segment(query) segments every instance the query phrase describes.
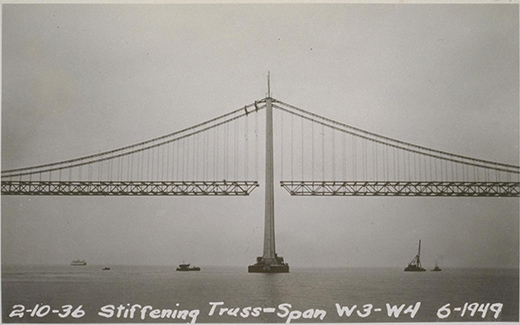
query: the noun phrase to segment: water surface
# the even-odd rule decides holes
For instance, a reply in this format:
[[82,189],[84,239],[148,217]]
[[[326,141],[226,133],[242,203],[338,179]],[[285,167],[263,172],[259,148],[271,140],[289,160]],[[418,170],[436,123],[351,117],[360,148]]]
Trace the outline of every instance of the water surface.
[[[73,322],[113,322],[226,323],[286,323],[291,312],[291,322],[329,323],[334,322],[390,322],[481,321],[519,321],[518,269],[444,269],[440,272],[405,272],[401,269],[389,268],[376,268],[314,269],[293,267],[289,274],[247,274],[247,268],[202,267],[201,272],[176,272],[173,266],[111,266],[111,270],[103,271],[101,266],[74,267],[70,266],[4,266],[2,268],[2,315],[4,322],[36,322],[40,323]],[[388,307],[400,308],[404,304],[398,317],[388,315]],[[136,306],[133,317],[129,316],[131,307],[136,304],[148,308],[141,320],[141,307]],[[159,309],[157,318],[152,318],[152,309]],[[338,306],[347,308],[339,315]],[[350,316],[345,315],[347,310],[352,311]],[[448,304],[445,308],[438,314],[439,309]],[[74,310],[80,306],[79,310],[72,316]],[[167,314],[161,315],[163,308]],[[23,309],[23,313],[14,312]]]

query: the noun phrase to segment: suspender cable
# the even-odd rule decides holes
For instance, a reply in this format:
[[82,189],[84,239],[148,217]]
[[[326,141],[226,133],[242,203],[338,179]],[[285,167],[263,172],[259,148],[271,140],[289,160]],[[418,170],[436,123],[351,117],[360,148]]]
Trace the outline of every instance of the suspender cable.
[[186,142],[189,140],[186,138],[185,137],[182,141],[182,153],[181,157],[182,163],[181,175],[180,176],[181,180],[185,180],[187,179],[186,174],[186,169],[187,163],[186,158],[187,160],[186,147]]
[[375,169],[375,176],[374,180],[377,180],[379,178],[378,175],[378,161],[377,148],[376,143],[373,142],[372,144],[373,144],[374,159]]
[[235,129],[234,127],[235,134],[234,143],[234,179],[237,180],[238,180],[238,158],[239,160],[238,153],[238,126],[239,120],[238,120],[234,122]]
[[198,159],[199,157],[199,142],[200,134],[196,134],[198,135],[195,135],[193,140],[194,142],[194,150],[193,155],[194,159],[193,163],[194,169],[194,180],[198,180],[199,178],[199,169],[200,159]]
[[225,125],[225,149],[224,162],[225,170],[224,177],[227,181],[229,174],[228,176],[229,165],[228,167],[229,161],[229,126],[227,122]]
[[144,152],[142,151],[140,151],[136,154],[138,154],[137,159],[137,172],[138,178],[141,182],[143,179],[143,171],[144,165],[143,158]]
[[211,146],[212,150],[211,151],[213,163],[211,166],[211,170],[214,181],[218,180],[218,164],[219,162],[218,153],[220,150],[220,148],[218,148],[219,143],[219,128],[217,127],[213,129],[213,145]]
[[[154,147],[152,154],[152,163],[153,161],[152,170],[152,180],[157,180],[160,176],[160,147]],[[154,170],[155,168],[155,172]]]
[[428,159],[429,163],[429,167],[428,168],[430,176],[430,180],[433,180],[434,174],[435,173],[434,166],[434,160],[433,162],[431,155]]
[[321,132],[322,138],[321,136],[322,140],[322,180],[325,181],[325,133],[324,126],[322,123],[322,134]]
[[[131,154],[130,170],[129,177],[129,181],[133,181],[134,179],[134,170],[133,172],[134,160],[135,154],[133,154],[132,156]],[[101,165],[101,167],[103,163],[102,161]],[[102,172],[102,169],[101,170]]]
[[199,179],[205,181],[204,174],[204,134],[207,132],[204,132],[197,135],[197,179]]
[[190,162],[190,150],[192,147],[190,144],[191,137],[190,136],[185,138],[183,149],[184,170],[183,171],[183,180],[188,180],[191,178],[190,175],[190,171],[191,167]]
[[356,137],[352,137],[352,150],[353,156],[352,154],[353,172],[353,176],[354,180],[357,180],[356,169],[357,161],[356,152],[357,154],[356,145],[357,140]]
[[204,180],[208,181],[210,180],[208,167],[209,165],[209,161],[210,157],[209,156],[208,145],[208,141],[209,131],[205,132],[204,131],[203,140],[203,155],[204,159],[202,168],[203,170],[203,178]]
[[159,146],[161,147],[157,147],[157,157],[158,161],[157,166],[157,175],[156,179],[158,180],[163,179],[163,171],[164,163],[163,165],[164,149],[164,145]]
[[155,147],[152,148],[148,150],[149,154],[148,160],[149,170],[149,175],[148,179],[151,181],[153,181],[154,177],[154,151]]
[[368,146],[370,143],[369,141],[365,140],[363,140],[363,151],[364,169],[364,179],[367,180],[369,179],[368,174],[369,173],[368,166]]
[[190,159],[191,156],[190,151],[192,149],[192,145],[190,145],[191,136],[189,137],[187,137],[185,143],[185,171],[183,177],[184,180],[188,180],[193,177],[190,177],[191,166]]
[[192,162],[190,165],[193,170],[192,174],[193,174],[192,180],[196,180],[198,178],[197,171],[197,161],[196,157],[197,151],[196,153],[197,148],[196,141],[198,137],[198,134],[192,136],[193,140],[191,141],[193,142],[192,147]]
[[301,175],[301,179],[304,180],[304,136],[303,128],[304,130],[304,120],[302,117],[301,122]]
[[346,147],[345,140],[345,135],[346,134],[342,133],[342,156],[341,160],[342,164],[341,166],[342,172],[342,180],[346,181],[346,154],[345,145]]
[[163,178],[163,173],[162,175],[163,169],[163,159],[164,155],[163,151],[164,149],[164,145],[160,145],[162,146],[156,148],[157,150],[157,167],[156,180],[164,179]]
[[413,165],[414,175],[414,179],[417,180],[417,173],[416,158],[417,154],[414,153],[413,156]]
[[219,173],[219,156],[220,148],[218,148],[219,144],[219,127],[215,128],[216,135],[215,138],[215,160],[216,160],[215,167],[215,181],[219,180],[218,179]]
[[147,150],[146,151],[147,155],[146,160],[146,170],[147,168],[146,176],[146,180],[150,180],[150,165],[151,167],[150,158],[150,149],[149,149]]
[[386,180],[387,180],[386,165],[386,145],[383,145],[382,150],[382,165],[383,179]]
[[172,171],[174,175],[173,174],[173,178],[176,180],[179,180],[178,173],[179,175],[179,142],[174,142],[173,145],[173,151],[172,162],[173,166]]
[[248,180],[248,172],[249,154],[249,146],[248,142],[249,136],[249,125],[248,127],[249,121],[248,123],[249,119],[246,115],[245,122],[245,139],[244,143],[245,157],[244,168],[245,176],[245,180]]
[[291,114],[291,181],[294,181],[294,162],[293,164],[294,156],[294,116],[295,115]]
[[204,177],[205,155],[205,136],[206,132],[197,135],[197,179],[201,180],[206,181],[206,178]]
[[400,174],[400,179],[406,180],[406,152],[408,151],[402,151],[403,155],[402,159],[402,163],[400,163],[400,167],[404,167],[402,169],[402,172]]
[[284,137],[283,122],[283,118],[284,114],[283,111],[279,111],[280,113],[280,144],[281,150],[280,148],[281,154],[281,178],[283,181],[284,177],[284,150],[283,152],[284,144]]
[[332,135],[332,180],[335,181],[335,167],[336,163],[335,150],[335,130],[333,129],[331,129]]
[[258,166],[258,147],[259,149],[258,142],[258,112],[256,112],[255,115],[255,133],[254,131],[255,137],[255,179],[258,180],[258,171],[259,173]]
[[166,169],[166,177],[169,181],[171,179],[170,176],[170,147],[174,145],[171,143],[170,142],[167,146],[167,152]]
[[311,122],[311,178],[313,182],[315,179],[314,168],[315,170],[314,155],[314,138],[315,140],[314,131],[314,123]]
[[193,180],[195,177],[194,158],[193,160],[195,148],[194,143],[195,136],[190,136],[189,138],[188,136],[187,147],[187,168],[186,179],[189,180]]
[[[214,174],[215,157],[214,153],[215,147],[210,145],[210,139],[211,139],[209,130],[208,129],[207,136],[207,162],[206,175],[209,181],[209,179],[215,179]],[[216,134],[214,133],[215,129],[213,129],[213,134]],[[210,178],[210,173],[212,177]],[[211,160],[212,164],[210,162]]]
[[423,156],[424,166],[424,179],[427,180],[428,178],[428,174],[426,173],[428,173],[426,161],[427,160],[427,156]]
[[397,170],[397,180],[400,180],[401,179],[400,174],[400,150],[396,150],[397,162],[397,166],[396,164]]

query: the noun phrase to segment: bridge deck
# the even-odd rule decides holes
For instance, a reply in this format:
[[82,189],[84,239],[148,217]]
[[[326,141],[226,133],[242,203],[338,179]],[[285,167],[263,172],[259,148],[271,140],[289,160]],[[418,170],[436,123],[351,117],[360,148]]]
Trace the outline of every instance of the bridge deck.
[[520,182],[472,182],[406,181],[281,181],[280,184],[284,188],[292,195],[299,196],[444,196],[467,197],[520,197]]
[[2,181],[1,185],[2,195],[37,195],[72,196],[245,196],[250,194],[254,188],[259,187],[258,182],[254,181]]

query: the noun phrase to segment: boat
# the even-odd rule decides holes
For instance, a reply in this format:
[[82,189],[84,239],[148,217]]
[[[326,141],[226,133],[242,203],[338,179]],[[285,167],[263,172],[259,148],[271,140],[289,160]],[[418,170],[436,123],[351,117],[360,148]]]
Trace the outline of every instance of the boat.
[[430,270],[433,271],[442,271],[442,270],[437,264],[434,269]]
[[184,264],[180,264],[176,271],[199,271],[202,269],[199,267],[192,266],[191,268],[189,263],[182,263]]
[[85,260],[74,260],[71,262],[71,266],[86,266],[87,264]]
[[105,267],[101,270],[110,270],[110,268],[109,267]]
[[421,240],[419,240],[419,244],[418,253],[414,258],[404,270],[405,271],[427,271],[421,266],[420,257],[420,252],[421,244]]

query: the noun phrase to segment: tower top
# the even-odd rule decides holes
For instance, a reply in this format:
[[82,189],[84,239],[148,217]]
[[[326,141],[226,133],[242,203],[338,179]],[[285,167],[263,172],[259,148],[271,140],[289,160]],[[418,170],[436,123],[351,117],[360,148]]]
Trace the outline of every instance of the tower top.
[[267,81],[268,89],[268,96],[266,97],[271,97],[270,86],[270,71],[268,71]]

